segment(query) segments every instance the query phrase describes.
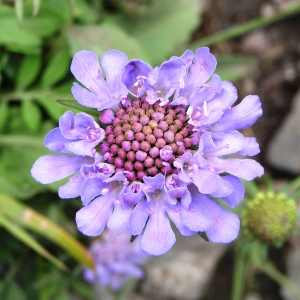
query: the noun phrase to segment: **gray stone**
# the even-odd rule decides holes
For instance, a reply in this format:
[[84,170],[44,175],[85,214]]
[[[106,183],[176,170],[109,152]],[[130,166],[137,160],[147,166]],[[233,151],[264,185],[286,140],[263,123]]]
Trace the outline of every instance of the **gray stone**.
[[[299,289],[300,291],[300,238],[299,233],[291,238],[290,239],[290,248],[287,254],[286,259],[286,264],[287,274],[286,274],[291,281],[295,283],[295,284]],[[299,300],[299,298],[295,297],[289,290],[282,288],[282,295],[285,300]],[[297,203],[297,211],[298,217],[300,214],[300,200],[298,200]],[[300,221],[298,220],[296,227],[300,229]]]
[[300,174],[300,90],[299,90],[293,101],[293,107],[289,115],[275,135],[269,145],[266,158],[268,162],[274,167],[281,170],[294,174]]
[[157,299],[162,300],[166,299],[181,300],[190,300],[199,299],[203,294],[217,264],[219,259],[226,249],[227,245],[215,244],[206,241],[196,235],[191,237],[178,236],[175,246],[168,252],[164,255],[157,257],[153,257],[146,263],[146,277],[142,284],[142,295],[153,300]]

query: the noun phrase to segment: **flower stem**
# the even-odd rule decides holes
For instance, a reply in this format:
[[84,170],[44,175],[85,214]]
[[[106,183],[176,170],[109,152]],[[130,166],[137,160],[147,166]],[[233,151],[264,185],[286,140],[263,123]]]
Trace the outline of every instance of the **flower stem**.
[[295,296],[295,299],[299,299],[300,300],[300,290],[298,286],[275,268],[274,265],[269,262],[259,266],[260,270],[264,272],[272,279],[280,285],[286,289]]
[[255,29],[266,26],[273,23],[288,17],[296,14],[300,12],[300,5],[299,3],[289,8],[284,10],[283,10],[271,16],[263,17],[258,17],[253,19],[246,23],[232,27],[228,29],[221,31],[203,38],[195,42],[190,44],[189,47],[193,51],[200,47],[205,46],[211,46],[220,42],[230,39],[238,37]]
[[234,268],[232,290],[231,300],[241,300],[244,286],[245,276],[245,262],[244,258],[243,251],[238,251],[235,259]]

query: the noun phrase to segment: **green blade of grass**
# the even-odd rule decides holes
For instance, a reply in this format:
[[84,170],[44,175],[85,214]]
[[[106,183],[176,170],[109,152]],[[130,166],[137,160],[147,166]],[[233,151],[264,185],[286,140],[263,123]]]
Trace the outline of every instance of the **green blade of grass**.
[[94,269],[94,264],[90,256],[84,246],[81,244],[66,231],[62,228],[44,216],[38,213],[29,207],[21,203],[13,198],[8,196],[4,194],[0,194],[0,210],[11,219],[18,224],[24,227],[28,228],[37,233],[43,236],[56,244],[65,250],[66,252],[80,263],[87,266],[91,269]]
[[67,271],[68,269],[65,264],[64,264],[51,254],[27,232],[15,223],[15,222],[8,218],[2,213],[1,215],[0,213],[0,225],[1,225],[14,236],[19,240],[35,251],[42,256],[47,259],[55,265],[55,266],[64,271]]

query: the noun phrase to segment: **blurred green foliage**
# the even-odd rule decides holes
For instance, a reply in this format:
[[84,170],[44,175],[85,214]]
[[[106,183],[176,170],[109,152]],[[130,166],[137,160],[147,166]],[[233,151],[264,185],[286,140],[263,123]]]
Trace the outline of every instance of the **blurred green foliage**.
[[[72,57],[79,50],[92,50],[99,56],[104,52],[114,48],[125,52],[129,58],[140,58],[154,66],[174,55],[181,55],[181,49],[187,48],[192,32],[198,28],[201,22],[201,0],[60,0],[17,0],[13,1],[1,0],[0,5],[0,194],[0,232],[1,236],[0,259],[0,298],[9,300],[20,299],[71,299],[75,293],[79,299],[96,299],[89,286],[80,280],[81,267],[65,253],[68,253],[80,263],[89,264],[87,255],[79,243],[74,249],[75,240],[65,245],[66,239],[72,240],[71,233],[75,238],[82,239],[75,228],[74,216],[81,204],[79,199],[72,201],[59,200],[56,195],[57,189],[61,182],[49,185],[41,185],[31,177],[30,170],[35,160],[42,155],[49,153],[43,144],[44,136],[53,128],[57,126],[58,119],[67,109],[54,101],[58,99],[71,100],[70,88],[74,80],[69,70]],[[228,57],[220,60],[218,71],[223,79],[235,80],[245,75],[255,67],[256,62],[254,58]],[[29,211],[44,218],[51,226],[43,231],[32,217],[25,223],[19,220]],[[33,252],[30,247],[63,269],[63,263],[71,270],[67,274]],[[64,232],[66,238],[56,239],[50,238],[58,232]],[[6,206],[9,201],[14,204],[13,208]],[[26,201],[26,206],[22,204],[18,205],[19,201]],[[60,250],[54,243],[62,247],[64,251]]]

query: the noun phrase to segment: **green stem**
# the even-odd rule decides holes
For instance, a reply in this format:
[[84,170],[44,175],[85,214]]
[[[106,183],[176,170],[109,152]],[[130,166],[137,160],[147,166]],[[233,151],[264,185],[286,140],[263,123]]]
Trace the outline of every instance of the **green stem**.
[[245,275],[245,264],[243,252],[241,250],[239,251],[238,251],[235,259],[234,268],[233,278],[232,287],[232,291],[231,300],[241,300],[244,287]]
[[300,176],[299,176],[296,178],[283,188],[280,192],[287,193],[291,191],[292,190],[298,190],[300,187]]
[[189,47],[191,50],[195,50],[200,47],[205,46],[211,46],[220,42],[230,39],[238,37],[253,30],[257,28],[263,27],[283,19],[296,14],[300,12],[300,4],[298,3],[292,7],[281,11],[271,16],[263,17],[258,17],[253,19],[246,23],[232,27],[228,29],[221,31],[203,38],[195,42],[190,44]]
[[61,98],[62,96],[69,97],[70,97],[70,94],[68,93],[57,92],[53,90],[49,90],[45,89],[46,90],[36,90],[24,91],[8,92],[4,92],[0,93],[0,97],[1,101],[23,100],[29,99],[42,98],[46,97],[47,98]]
[[259,269],[266,273],[268,276],[280,285],[286,289],[295,296],[295,299],[299,299],[300,300],[300,290],[298,286],[275,268],[274,265],[269,262],[270,263],[263,264],[259,266]]

